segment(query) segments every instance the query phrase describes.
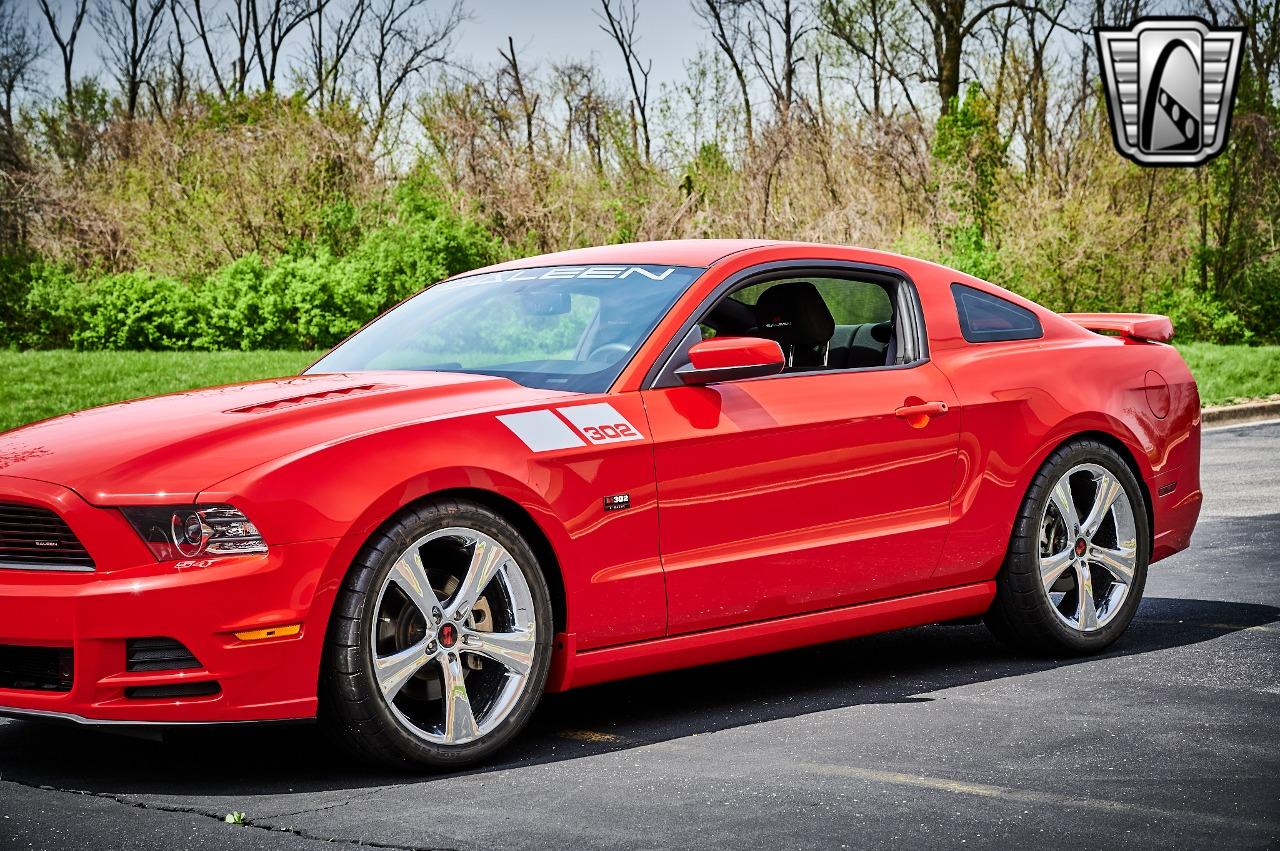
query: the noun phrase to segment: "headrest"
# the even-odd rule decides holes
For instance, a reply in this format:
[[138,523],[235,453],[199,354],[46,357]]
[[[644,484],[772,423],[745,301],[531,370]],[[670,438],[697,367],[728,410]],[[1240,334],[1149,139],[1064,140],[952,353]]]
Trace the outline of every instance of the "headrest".
[[786,345],[818,345],[827,343],[833,336],[835,328],[834,320],[825,302],[816,287],[811,282],[798,281],[778,284],[764,291],[758,299],[755,310],[760,334]]

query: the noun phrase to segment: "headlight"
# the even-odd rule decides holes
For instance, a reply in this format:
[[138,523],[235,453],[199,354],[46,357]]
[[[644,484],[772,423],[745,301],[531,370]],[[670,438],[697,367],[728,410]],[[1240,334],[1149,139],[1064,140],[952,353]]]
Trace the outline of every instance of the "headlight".
[[159,561],[222,556],[267,552],[267,547],[259,531],[245,515],[230,505],[182,505],[184,506],[134,507],[121,508],[123,513]]

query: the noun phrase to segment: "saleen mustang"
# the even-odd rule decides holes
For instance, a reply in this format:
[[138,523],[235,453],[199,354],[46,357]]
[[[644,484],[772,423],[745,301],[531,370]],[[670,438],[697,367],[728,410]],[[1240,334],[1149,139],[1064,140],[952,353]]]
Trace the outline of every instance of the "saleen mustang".
[[434,285],[378,318],[297,376],[115,404],[38,423],[0,435],[0,713],[110,725],[211,723],[314,718],[360,756],[390,763],[458,766],[487,756],[522,729],[543,693],[914,625],[982,616],[999,637],[1024,650],[1060,654],[1095,652],[1113,642],[1135,616],[1149,564],[1187,547],[1200,508],[1198,392],[1164,317],[1132,314],[1059,315],[999,287],[932,263],[862,249],[761,241],[690,241],[598,247],[506,263]]

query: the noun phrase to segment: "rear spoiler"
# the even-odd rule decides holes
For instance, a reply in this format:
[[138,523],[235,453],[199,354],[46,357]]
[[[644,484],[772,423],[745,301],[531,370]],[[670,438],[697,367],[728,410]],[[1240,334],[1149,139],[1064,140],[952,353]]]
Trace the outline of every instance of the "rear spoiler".
[[1167,342],[1172,339],[1174,332],[1173,324],[1167,316],[1152,314],[1126,313],[1064,313],[1063,317],[1089,330],[1115,332],[1129,339],[1160,342]]

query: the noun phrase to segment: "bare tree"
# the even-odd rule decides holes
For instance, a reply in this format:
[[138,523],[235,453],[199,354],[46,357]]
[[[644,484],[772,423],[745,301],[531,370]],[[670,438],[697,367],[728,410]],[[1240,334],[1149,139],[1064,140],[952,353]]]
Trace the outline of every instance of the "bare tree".
[[274,89],[284,45],[292,32],[323,9],[324,3],[313,4],[307,0],[271,0],[260,8],[259,0],[248,0],[252,30],[253,54],[257,61],[263,90],[270,92]]
[[891,90],[895,85],[910,109],[918,115],[910,84],[918,70],[904,44],[911,36],[909,17],[912,11],[904,0],[821,0],[818,10],[823,31],[852,56],[857,64],[865,68],[865,78],[860,74],[853,87],[854,96],[865,111],[879,118],[894,113]]
[[642,62],[636,51],[638,40],[636,33],[638,10],[636,0],[618,0],[618,7],[614,9],[613,0],[600,0],[602,9],[596,12],[603,22],[600,28],[614,40],[625,61],[632,95],[632,106],[641,136],[644,159],[646,163],[651,161],[651,142],[648,111],[649,79],[652,68],[652,59],[647,63]]
[[742,32],[741,27],[741,13],[744,0],[694,0],[694,9],[709,31],[717,47],[729,64],[738,86],[743,108],[744,134],[748,149],[752,148],[754,144],[753,116],[749,81],[746,68],[740,57]]
[[520,68],[512,37],[508,36],[508,49],[506,53],[499,52],[504,62],[503,73],[509,80],[519,103],[524,121],[527,152],[532,163],[534,156],[534,122],[540,96],[529,91]]
[[163,14],[167,4],[166,0],[99,0],[92,20],[102,41],[106,63],[119,88],[124,100],[126,119],[135,120],[144,78],[149,69],[164,19]]
[[39,7],[45,18],[52,36],[61,56],[63,69],[65,105],[69,116],[74,118],[76,111],[74,100],[73,65],[76,43],[88,9],[88,0],[76,0],[72,6],[70,28],[64,33],[57,20],[58,16],[54,11],[49,0],[38,0]]
[[230,68],[224,73],[222,66],[224,61],[214,49],[220,40],[220,33],[224,26],[212,18],[213,8],[208,8],[209,0],[191,0],[190,8],[186,10],[186,16],[195,29],[204,51],[207,63],[219,95],[224,99],[244,92],[251,58],[251,44],[250,39],[253,29],[253,7],[256,0],[232,0],[231,11],[224,15],[225,27],[230,29],[235,51],[230,60]]
[[805,7],[798,0],[751,0],[749,7],[751,15],[747,24],[748,46],[753,64],[759,76],[771,93],[777,113],[784,121],[788,119],[797,99],[797,81],[799,64],[805,59],[799,53],[801,43],[813,29]]
[[9,139],[13,139],[15,128],[15,101],[20,91],[31,89],[35,85],[34,73],[42,52],[42,45],[35,30],[29,29],[25,20],[15,12],[11,0],[0,0],[0,120],[3,124],[4,135]]
[[460,2],[455,2],[442,18],[424,15],[428,0],[377,0],[371,8],[371,18],[366,37],[359,51],[362,60],[367,66],[367,81],[363,88],[371,139],[375,148],[382,142],[391,125],[396,124],[408,85],[432,65],[443,62],[455,31],[465,18]]
[[969,0],[910,0],[928,29],[932,45],[932,74],[925,80],[936,83],[942,114],[949,114],[953,100],[958,98],[961,86],[961,73],[965,44],[977,28],[989,15],[998,10],[1013,7],[1034,9],[1033,5],[1017,0],[1000,0],[973,9]]
[[307,100],[314,100],[322,110],[336,100],[342,87],[342,80],[346,67],[346,61],[355,43],[369,5],[369,0],[356,0],[340,5],[330,0],[313,0],[313,14],[308,20],[308,51],[303,73],[304,90]]
[[1027,114],[1023,122],[1023,130],[1026,165],[1029,173],[1033,175],[1048,166],[1050,129],[1049,121],[1050,82],[1049,51],[1051,42],[1067,9],[1067,0],[1049,0],[1037,10],[1022,9],[1027,45],[1029,64],[1022,107]]
[[602,117],[609,109],[610,105],[598,80],[599,69],[593,64],[575,62],[553,67],[553,78],[565,107],[564,143],[566,156],[573,156],[575,134],[581,138],[595,172],[602,175],[605,165],[605,133],[602,127]]
[[1248,51],[1249,65],[1259,82],[1275,91],[1280,88],[1280,5],[1266,0],[1231,0],[1227,3],[1202,0],[1205,12],[1213,23],[1231,23],[1244,26],[1248,35],[1244,41],[1243,49]]
[[[168,83],[170,102],[175,107],[186,104],[190,93],[190,82],[187,57],[187,47],[189,43],[183,30],[183,22],[180,14],[181,0],[169,0],[168,5],[170,28],[166,41],[165,58],[165,75]],[[157,114],[164,115],[164,108],[156,86],[150,86],[153,106]]]

